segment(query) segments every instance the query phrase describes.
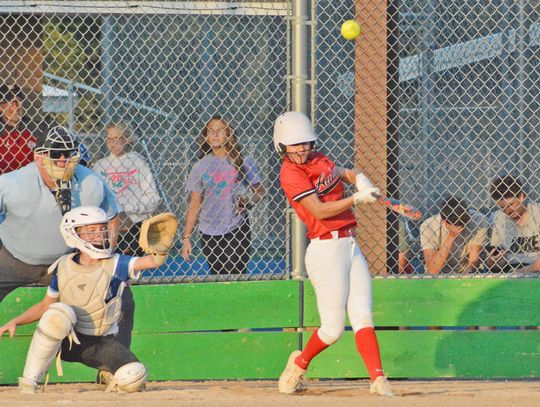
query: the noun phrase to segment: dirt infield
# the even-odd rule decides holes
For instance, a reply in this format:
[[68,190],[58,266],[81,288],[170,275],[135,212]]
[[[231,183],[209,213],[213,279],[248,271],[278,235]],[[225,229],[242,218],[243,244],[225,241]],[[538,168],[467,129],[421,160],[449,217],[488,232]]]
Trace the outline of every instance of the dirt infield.
[[153,382],[148,384],[146,392],[131,394],[107,394],[91,384],[65,384],[49,385],[44,393],[33,395],[21,395],[14,386],[0,386],[0,406],[31,406],[36,405],[61,406],[72,405],[90,407],[112,405],[116,407],[161,406],[232,406],[236,407],[251,406],[261,407],[304,406],[357,406],[456,407],[466,406],[483,407],[503,407],[508,406],[531,407],[540,405],[540,381],[519,382],[515,381],[486,382],[476,381],[393,381],[398,398],[389,399],[369,394],[367,381],[311,381],[306,383],[306,388],[300,394],[290,396],[278,394],[275,381],[220,381],[216,382]]

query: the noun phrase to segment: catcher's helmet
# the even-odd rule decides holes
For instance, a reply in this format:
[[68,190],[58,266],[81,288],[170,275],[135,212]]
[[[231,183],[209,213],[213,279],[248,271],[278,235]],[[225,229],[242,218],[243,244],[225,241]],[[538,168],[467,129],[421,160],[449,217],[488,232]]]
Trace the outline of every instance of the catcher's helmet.
[[305,114],[298,112],[287,112],[280,115],[275,122],[273,135],[274,147],[279,154],[285,154],[285,146],[303,143],[313,143],[317,140],[310,120]]
[[85,253],[94,259],[101,259],[110,257],[112,253],[112,249],[109,238],[110,234],[109,229],[100,231],[102,243],[101,247],[81,238],[76,228],[87,225],[104,224],[108,225],[109,219],[104,210],[98,207],[90,206],[81,206],[73,209],[67,212],[63,217],[60,225],[60,229],[62,236],[69,247],[76,248]]

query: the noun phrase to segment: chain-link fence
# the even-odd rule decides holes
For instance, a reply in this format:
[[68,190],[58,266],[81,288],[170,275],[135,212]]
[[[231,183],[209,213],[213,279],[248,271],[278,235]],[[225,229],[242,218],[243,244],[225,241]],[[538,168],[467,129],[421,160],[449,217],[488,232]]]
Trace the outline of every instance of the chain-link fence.
[[[59,2],[28,5],[24,2],[10,2],[2,8],[5,37],[3,43],[3,77],[9,83],[19,83],[23,89],[22,101],[30,119],[40,122],[58,122],[74,130],[90,152],[90,165],[108,181],[125,211],[121,247],[132,252],[137,248],[137,228],[145,217],[163,210],[174,212],[181,221],[179,237],[166,266],[147,274],[149,281],[192,281],[219,279],[255,279],[282,278],[287,274],[286,217],[284,200],[275,181],[277,164],[269,138],[274,118],[287,108],[286,90],[289,3],[283,2]],[[203,134],[219,139],[224,128],[239,141],[233,148],[205,149],[198,138]],[[185,223],[189,202],[203,201],[194,222],[197,226],[186,231]],[[190,253],[181,251],[189,241],[194,247]],[[220,255],[215,253],[225,241],[228,245]],[[43,107],[35,104],[43,96]]]
[[[184,2],[180,1],[116,1],[46,2],[5,1],[0,6],[2,29],[0,69],[4,83],[21,85],[20,97],[26,113],[22,123],[60,123],[72,129],[89,151],[88,163],[109,182],[125,211],[123,228],[126,250],[136,250],[137,226],[143,218],[161,211],[173,211],[180,220],[178,240],[166,265],[146,275],[145,281],[162,282],[287,278],[290,270],[291,239],[287,206],[278,184],[279,158],[274,154],[271,140],[272,124],[278,114],[291,108],[292,52],[291,25],[302,20],[309,28],[305,54],[312,72],[305,85],[320,148],[340,166],[360,166],[387,195],[420,208],[425,215],[419,223],[400,219],[379,205],[358,209],[360,242],[374,273],[412,276],[489,274],[510,271],[534,261],[540,252],[540,214],[533,203],[538,191],[536,127],[540,115],[535,97],[538,89],[537,56],[540,39],[539,8],[532,1],[456,2],[414,1],[392,2],[308,1],[305,16],[293,15],[293,1]],[[338,32],[342,21],[354,18],[362,23],[362,33],[356,41],[345,41]],[[523,182],[523,191],[507,178],[490,194],[495,177],[510,174]],[[501,207],[508,215],[496,215]]]
[[[465,2],[426,2],[402,2],[397,17],[399,70],[398,107],[398,177],[400,197],[422,208],[426,216],[419,229],[418,254],[412,252],[413,258],[424,254],[425,273],[497,273],[514,271],[536,260],[540,252],[537,207],[533,202],[538,198],[539,179],[536,170],[538,154],[536,124],[540,116],[535,96],[538,90],[538,45],[539,9],[537,3],[527,1]],[[511,175],[523,184],[523,192],[511,178],[497,178]],[[507,254],[502,258],[495,254],[490,245]]]
[[[360,233],[364,251],[377,270],[414,276],[524,275],[522,267],[535,262],[540,256],[540,220],[537,206],[539,179],[537,174],[538,144],[537,124],[540,114],[535,96],[538,92],[539,5],[530,1],[465,2],[415,1],[379,3],[361,1],[336,4],[319,0],[317,4],[316,68],[315,115],[318,132],[332,156],[342,163],[350,164],[354,136],[356,140],[356,160],[379,185],[384,186],[388,195],[420,208],[425,214],[419,223],[397,218],[390,213],[380,215],[376,209],[361,209],[359,215],[364,236]],[[352,44],[343,40],[336,29],[344,20],[354,18],[362,23],[362,35]]]

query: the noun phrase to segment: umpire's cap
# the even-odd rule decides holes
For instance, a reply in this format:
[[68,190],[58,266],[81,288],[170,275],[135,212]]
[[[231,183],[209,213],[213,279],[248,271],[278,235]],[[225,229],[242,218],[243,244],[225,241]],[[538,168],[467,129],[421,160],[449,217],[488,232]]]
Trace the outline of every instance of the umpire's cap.
[[16,98],[22,99],[23,95],[20,87],[16,84],[4,84],[0,85],[0,103],[9,102],[13,101]]

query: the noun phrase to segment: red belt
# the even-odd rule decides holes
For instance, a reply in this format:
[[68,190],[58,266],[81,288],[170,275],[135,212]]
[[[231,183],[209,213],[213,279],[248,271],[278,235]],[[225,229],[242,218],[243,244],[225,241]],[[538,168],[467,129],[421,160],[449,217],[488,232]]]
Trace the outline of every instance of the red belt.
[[354,229],[350,228],[351,229],[340,229],[336,231],[331,231],[324,234],[314,239],[324,240],[327,240],[341,238],[351,237],[355,237],[355,233]]

